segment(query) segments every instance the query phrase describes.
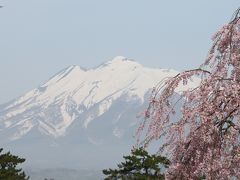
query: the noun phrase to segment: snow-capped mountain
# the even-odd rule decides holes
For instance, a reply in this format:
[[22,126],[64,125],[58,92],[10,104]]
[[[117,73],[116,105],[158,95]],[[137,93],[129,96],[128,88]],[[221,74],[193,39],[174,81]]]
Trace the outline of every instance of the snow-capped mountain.
[[[93,69],[86,70],[78,66],[71,66],[63,70],[50,79],[50,80],[3,107],[0,111],[0,125],[1,131],[7,131],[15,128],[14,133],[9,136],[10,140],[16,140],[28,134],[33,128],[37,128],[42,133],[56,138],[62,136],[66,135],[68,129],[74,121],[78,121],[86,112],[94,108],[94,112],[90,113],[82,120],[81,125],[83,128],[87,128],[90,123],[108,111],[115,101],[125,96],[125,100],[129,102],[134,101],[138,101],[140,105],[144,103],[144,98],[147,92],[162,79],[168,77],[175,75],[177,72],[173,70],[159,69],[154,69],[146,68],[136,62],[135,62],[124,57],[117,57],[112,60]],[[117,136],[121,136],[121,132],[117,127],[113,133]]]
[[[61,71],[37,88],[30,91],[24,95],[6,104],[0,106],[0,147],[6,147],[27,158],[29,166],[40,164],[44,166],[52,164],[53,167],[57,166],[90,167],[99,165],[98,167],[110,162],[114,164],[121,157],[123,152],[129,153],[130,149],[134,142],[133,136],[139,119],[135,117],[147,107],[149,95],[153,87],[159,82],[167,77],[171,77],[177,74],[177,71],[170,69],[147,68],[136,62],[120,56],[95,68],[86,70],[78,66],[71,66]],[[68,152],[68,157],[61,160],[64,152]],[[106,161],[106,157],[112,157],[112,160]],[[97,146],[97,152],[101,153],[101,157],[95,152]],[[80,162],[84,161],[84,165]]]

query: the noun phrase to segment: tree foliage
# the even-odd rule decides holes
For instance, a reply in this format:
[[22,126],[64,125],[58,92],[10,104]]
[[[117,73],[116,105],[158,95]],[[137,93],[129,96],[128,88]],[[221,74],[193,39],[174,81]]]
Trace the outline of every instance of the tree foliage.
[[27,180],[30,178],[26,176],[26,174],[21,170],[23,169],[17,168],[17,166],[25,161],[25,159],[20,158],[17,156],[10,154],[10,152],[4,153],[2,153],[3,149],[1,147],[0,152],[0,179],[3,180]]
[[[167,153],[172,163],[167,172],[166,179],[198,179],[198,177],[204,177],[207,179],[240,179],[240,17],[240,10],[238,9],[230,22],[222,27],[213,37],[213,44],[205,61],[199,68],[186,71],[178,74],[174,77],[168,79],[153,90],[148,109],[146,110],[144,120],[140,126],[137,134],[139,139],[144,135],[145,139],[141,142],[146,146],[155,140],[164,139],[159,151]],[[181,98],[177,100],[174,98],[176,88],[182,84],[187,85],[191,79],[198,77],[201,81],[198,87],[186,90],[181,93]],[[181,112],[181,116],[175,119],[176,105],[181,101],[182,103]]]
[[158,180],[164,179],[164,176],[161,171],[161,166],[162,168],[166,168],[169,166],[170,162],[167,158],[160,156],[153,155],[149,155],[147,151],[142,148],[140,148],[132,151],[131,155],[128,156],[124,156],[125,162],[118,164],[118,169],[113,169],[103,170],[103,173],[108,176],[106,179],[136,179],[140,180],[153,179],[160,179]]

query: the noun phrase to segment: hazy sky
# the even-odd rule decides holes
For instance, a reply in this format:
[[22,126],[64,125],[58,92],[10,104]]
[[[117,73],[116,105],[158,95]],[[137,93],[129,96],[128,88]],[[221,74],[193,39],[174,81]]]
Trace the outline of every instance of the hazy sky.
[[221,26],[229,21],[233,13],[239,7],[239,0],[180,0],[182,1],[174,0],[105,0],[1,0],[0,3],[5,8],[0,9],[0,83],[1,87],[0,100],[0,104],[21,95],[27,91],[37,86],[54,74],[65,67],[73,64],[82,66],[86,68],[91,68],[111,59],[115,56],[121,55],[133,59],[146,66],[164,68],[172,68],[179,70],[193,68],[199,65],[204,59],[211,44],[210,37]]

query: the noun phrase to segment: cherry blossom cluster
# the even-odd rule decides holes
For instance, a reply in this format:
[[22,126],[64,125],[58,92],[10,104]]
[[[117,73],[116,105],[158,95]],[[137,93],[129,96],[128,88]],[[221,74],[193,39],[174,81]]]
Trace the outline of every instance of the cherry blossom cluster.
[[[138,141],[139,145],[147,146],[155,140],[162,142],[158,152],[164,153],[170,158],[172,163],[166,174],[166,179],[196,179],[200,178],[213,179],[240,179],[240,16],[239,18],[240,11],[238,9],[231,22],[221,28],[212,38],[213,44],[205,61],[199,68],[185,71],[159,84],[153,91],[149,102],[149,106],[144,113],[144,119],[137,132]],[[190,80],[199,77],[201,81],[198,87],[190,88],[179,95],[176,94],[176,88],[183,85],[187,85]],[[179,112],[179,106],[181,106],[181,112]],[[141,139],[144,133],[144,140]]]

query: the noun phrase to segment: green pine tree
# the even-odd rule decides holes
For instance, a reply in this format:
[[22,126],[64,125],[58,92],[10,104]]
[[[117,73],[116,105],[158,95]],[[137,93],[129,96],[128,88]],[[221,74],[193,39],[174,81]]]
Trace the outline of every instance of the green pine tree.
[[3,149],[1,147],[0,152],[0,180],[28,180],[29,178],[21,168],[17,168],[17,165],[22,163],[26,160],[17,156],[10,154],[10,152],[4,153],[2,153]]
[[124,156],[125,162],[123,162],[117,165],[119,169],[104,169],[103,172],[107,177],[105,180],[125,179],[127,180],[132,179],[143,180],[150,179],[163,180],[164,178],[164,174],[162,174],[161,169],[162,167],[167,168],[171,162],[165,157],[154,155],[149,155],[147,151],[142,148],[138,148],[140,149],[133,150],[130,156]]

